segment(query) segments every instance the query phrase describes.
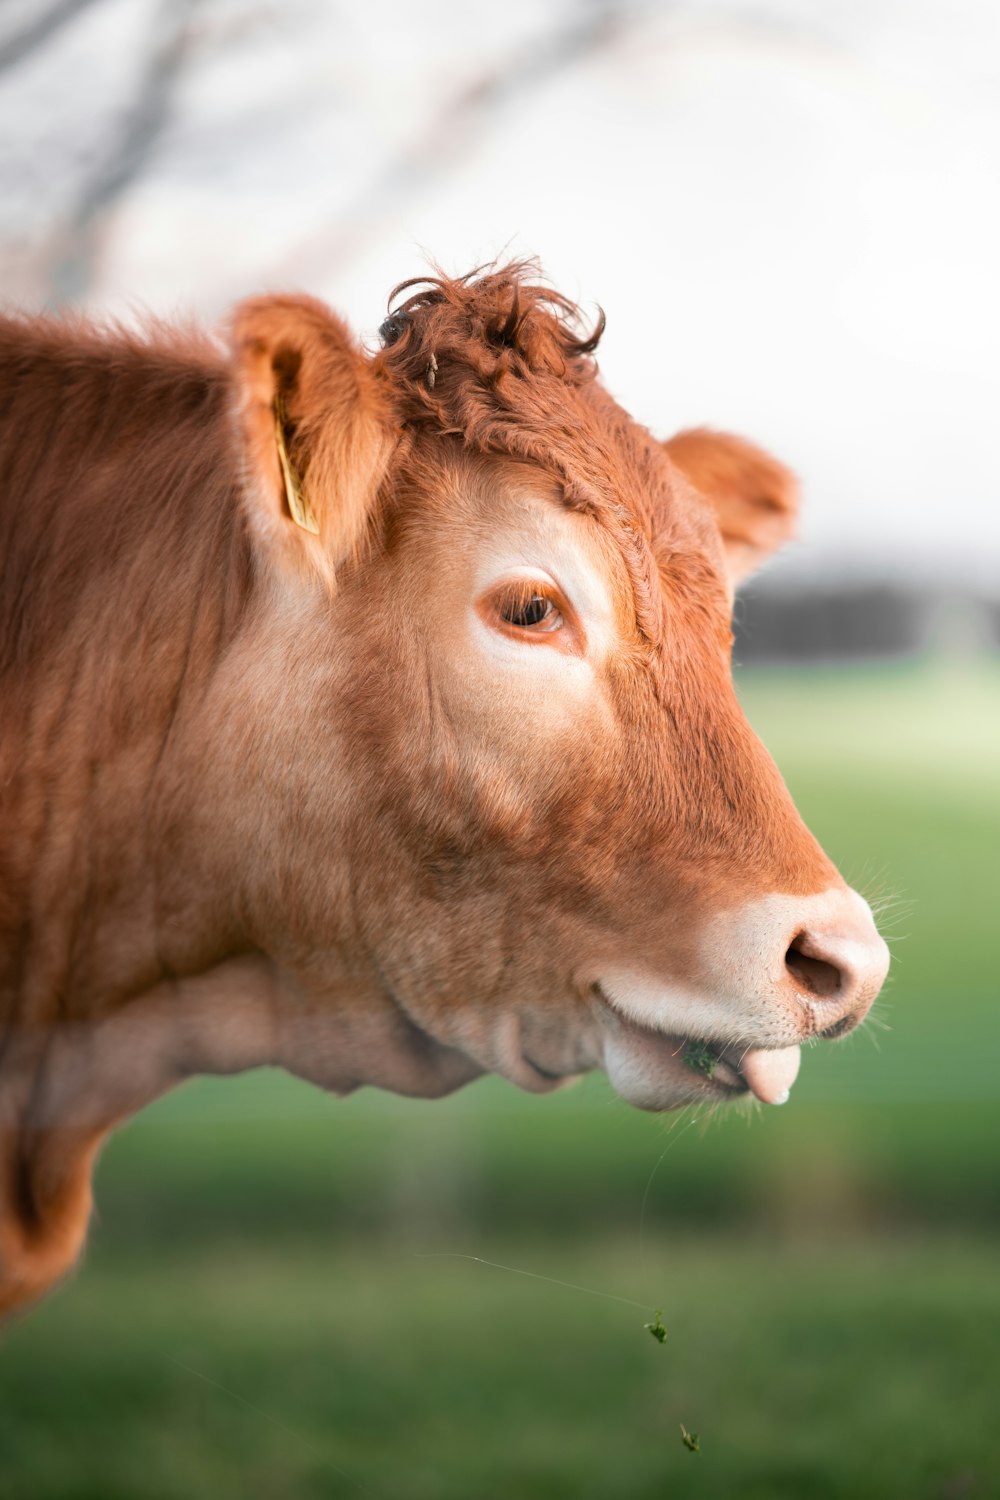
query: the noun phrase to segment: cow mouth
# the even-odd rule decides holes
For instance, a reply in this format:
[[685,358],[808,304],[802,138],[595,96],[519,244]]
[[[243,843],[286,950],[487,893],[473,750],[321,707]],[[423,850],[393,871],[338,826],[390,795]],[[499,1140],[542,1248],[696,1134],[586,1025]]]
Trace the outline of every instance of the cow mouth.
[[687,1041],[682,1044],[682,1056],[685,1066],[691,1071],[700,1074],[725,1092],[750,1093],[762,1102],[777,1105],[787,1102],[799,1068],[800,1050],[798,1046],[775,1049],[753,1048],[735,1048],[723,1044]]
[[799,1069],[800,1051],[798,1046],[760,1047],[671,1033],[646,1027],[624,1015],[599,986],[595,986],[595,993],[605,1026],[611,1033],[624,1039],[633,1053],[643,1055],[649,1065],[659,1066],[695,1097],[722,1099],[752,1096],[763,1103],[778,1105],[787,1102]]
[[690,1072],[722,1092],[744,1094],[750,1092],[750,1087],[739,1068],[738,1062],[727,1056],[725,1044],[671,1037],[670,1041],[675,1044],[675,1053]]

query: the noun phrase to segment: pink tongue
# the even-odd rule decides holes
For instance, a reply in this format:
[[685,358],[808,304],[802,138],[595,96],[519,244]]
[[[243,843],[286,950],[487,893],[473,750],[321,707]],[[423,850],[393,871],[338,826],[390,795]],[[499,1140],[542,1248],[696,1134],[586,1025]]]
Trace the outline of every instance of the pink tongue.
[[798,1074],[800,1062],[800,1050],[798,1046],[776,1050],[754,1049],[745,1053],[740,1059],[739,1068],[746,1083],[760,1101],[771,1104],[781,1104],[787,1101],[791,1087]]

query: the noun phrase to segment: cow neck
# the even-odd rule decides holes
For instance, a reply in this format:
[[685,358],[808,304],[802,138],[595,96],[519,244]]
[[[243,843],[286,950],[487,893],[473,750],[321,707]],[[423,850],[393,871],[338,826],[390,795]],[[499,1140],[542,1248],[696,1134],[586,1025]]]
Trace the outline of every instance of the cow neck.
[[[75,483],[68,486],[58,421],[51,425],[53,454],[40,449],[35,468],[33,505],[14,527],[3,573],[16,590],[19,569],[32,579],[0,654],[0,685],[4,706],[0,758],[4,839],[0,923],[0,1024],[39,1027],[113,1007],[177,970],[218,958],[197,914],[201,896],[184,834],[186,794],[176,769],[175,743],[191,721],[254,602],[254,572],[239,489],[225,381],[211,363],[157,349],[66,348],[66,370],[55,380],[49,363],[24,356],[23,381],[43,423],[73,380],[78,405],[93,405],[93,432],[73,434]],[[0,423],[0,459],[10,445],[30,444],[31,432]]]

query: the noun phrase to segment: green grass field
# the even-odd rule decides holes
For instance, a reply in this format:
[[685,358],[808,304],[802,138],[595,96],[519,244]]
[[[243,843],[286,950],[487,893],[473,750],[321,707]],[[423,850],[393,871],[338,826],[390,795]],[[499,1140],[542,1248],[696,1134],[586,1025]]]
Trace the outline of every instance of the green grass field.
[[[0,1498],[8,1500],[217,1500],[370,1496],[438,1500],[844,1497],[962,1500],[1000,1495],[1000,1426],[995,1417],[1000,1342],[999,1003],[995,948],[1000,836],[1000,670],[919,668],[748,675],[740,687],[750,718],[775,754],[809,822],[848,876],[894,904],[886,914],[895,967],[878,1026],[809,1053],[785,1110],[738,1109],[705,1121],[639,1115],[616,1100],[600,1077],[547,1099],[523,1097],[494,1079],[434,1105],[365,1093],[337,1102],[275,1073],[192,1084],[162,1101],[111,1142],[97,1177],[99,1213],[86,1263],[70,1284],[0,1340]],[[661,1348],[641,1326],[660,1307],[671,1337]],[[679,1423],[701,1435],[701,1454],[682,1446]]]

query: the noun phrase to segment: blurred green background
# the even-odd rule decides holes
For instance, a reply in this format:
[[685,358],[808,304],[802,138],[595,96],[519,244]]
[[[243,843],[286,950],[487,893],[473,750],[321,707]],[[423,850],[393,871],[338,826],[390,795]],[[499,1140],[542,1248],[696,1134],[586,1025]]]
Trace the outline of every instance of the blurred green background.
[[[633,1113],[596,1077],[551,1098],[529,1098],[492,1079],[439,1103],[411,1102],[367,1092],[339,1102],[275,1073],[189,1084],[144,1114],[110,1143],[97,1174],[98,1214],[85,1264],[72,1281],[0,1342],[0,1495],[5,1500],[233,1500],[237,1497],[412,1497],[423,1500],[860,1496],[971,1500],[1000,1494],[1000,1303],[996,932],[1000,825],[1000,670],[995,662],[942,661],[905,666],[744,672],[739,686],[751,720],[778,760],[806,818],[847,876],[885,908],[894,972],[873,1022],[844,1042],[808,1051],[791,1103],[781,1111],[739,1107],[704,1120]],[[661,1347],[642,1328],[658,1307],[670,1334]],[[679,1424],[700,1434],[699,1455],[683,1447]]]

